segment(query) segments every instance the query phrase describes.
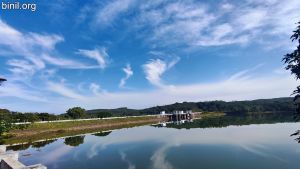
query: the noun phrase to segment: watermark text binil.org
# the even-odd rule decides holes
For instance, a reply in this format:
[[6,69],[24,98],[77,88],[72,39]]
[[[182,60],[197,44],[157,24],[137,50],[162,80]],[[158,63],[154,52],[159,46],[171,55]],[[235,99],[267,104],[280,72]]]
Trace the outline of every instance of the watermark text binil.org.
[[37,7],[35,3],[28,3],[12,2],[2,2],[1,5],[2,10],[32,10],[30,11],[35,12],[37,9]]

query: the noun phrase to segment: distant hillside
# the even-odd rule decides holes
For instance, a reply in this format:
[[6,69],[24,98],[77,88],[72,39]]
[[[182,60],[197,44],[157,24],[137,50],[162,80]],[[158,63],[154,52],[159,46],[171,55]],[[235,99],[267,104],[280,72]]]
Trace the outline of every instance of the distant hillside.
[[125,116],[149,114],[159,114],[162,110],[169,112],[176,110],[188,110],[210,112],[221,112],[238,114],[242,113],[257,112],[294,112],[295,108],[292,97],[284,97],[286,98],[263,99],[254,100],[248,101],[234,101],[230,102],[220,101],[195,102],[190,102],[176,103],[168,105],[158,106],[139,110],[135,109],[127,109],[126,107],[114,109],[100,109],[88,110],[87,113],[92,116],[96,117],[105,116]]
[[99,109],[87,110],[86,113],[91,117],[102,117],[119,116],[131,116],[140,115],[142,114],[141,110],[131,109],[125,108],[127,107],[121,107],[123,108],[109,109]]

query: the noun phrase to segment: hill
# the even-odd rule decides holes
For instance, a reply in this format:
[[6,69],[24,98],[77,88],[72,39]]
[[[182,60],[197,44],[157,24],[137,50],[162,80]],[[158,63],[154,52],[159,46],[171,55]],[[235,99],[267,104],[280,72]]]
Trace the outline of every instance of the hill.
[[88,110],[86,113],[94,117],[100,117],[104,115],[108,117],[109,116],[128,116],[137,115],[154,114],[158,114],[162,111],[170,112],[176,110],[188,110],[208,112],[221,112],[237,114],[245,113],[258,112],[295,112],[295,106],[293,102],[293,97],[285,97],[283,98],[263,99],[244,101],[233,101],[229,102],[223,101],[217,101],[195,102],[188,102],[176,103],[168,105],[158,106],[153,107],[144,109],[129,109],[125,107],[121,108],[113,109],[100,109]]

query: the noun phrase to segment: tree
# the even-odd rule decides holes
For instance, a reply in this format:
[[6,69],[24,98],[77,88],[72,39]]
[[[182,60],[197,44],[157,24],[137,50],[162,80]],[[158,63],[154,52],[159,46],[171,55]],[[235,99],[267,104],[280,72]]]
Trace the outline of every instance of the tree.
[[11,115],[10,111],[9,111],[5,109],[0,109],[0,135],[1,135],[6,132],[7,132],[12,128],[11,119]]
[[[286,54],[284,58],[283,59],[284,63],[288,65],[284,68],[287,70],[290,70],[292,75],[295,75],[296,79],[296,80],[300,79],[300,22],[298,22],[298,25],[295,31],[292,31],[295,33],[291,36],[291,40],[294,41],[298,41],[298,45],[296,49],[291,53]],[[295,95],[294,100],[294,101],[297,106],[296,111],[297,113],[295,117],[296,117],[296,120],[299,120],[300,110],[300,85],[299,85],[293,93]],[[294,133],[290,136],[294,136],[298,135],[298,138],[294,139],[300,143],[300,130],[299,130]]]
[[38,116],[41,121],[53,121],[57,119],[57,118],[54,114],[44,113],[38,113]]
[[67,110],[67,115],[74,119],[78,119],[84,117],[86,113],[85,114],[85,109],[84,109],[80,107],[74,107]]
[[[296,49],[291,53],[286,54],[284,58],[283,59],[284,63],[288,65],[284,68],[287,70],[290,70],[292,75],[295,75],[296,79],[296,80],[300,79],[300,22],[299,20],[298,25],[295,31],[292,31],[295,33],[290,37],[292,41],[298,41],[298,45]],[[297,105],[297,112],[300,113],[300,101],[299,103],[300,95],[300,84],[294,92],[292,93],[295,95],[294,100]]]

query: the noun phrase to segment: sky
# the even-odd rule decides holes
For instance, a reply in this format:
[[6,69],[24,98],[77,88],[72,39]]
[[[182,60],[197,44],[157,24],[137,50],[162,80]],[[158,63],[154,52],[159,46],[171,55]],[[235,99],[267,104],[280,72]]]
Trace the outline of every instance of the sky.
[[296,43],[291,42],[290,37],[295,29],[300,18],[300,0],[268,0],[264,1],[256,0],[217,1],[175,0],[116,0],[98,1],[94,0],[86,1],[59,0],[43,1],[33,0],[28,2],[36,5],[36,10],[9,10],[1,9],[0,16],[0,76],[9,80],[0,87],[0,107],[15,111],[30,112],[38,112],[63,113],[70,107],[79,106],[86,109],[126,107],[131,108],[140,108],[186,101],[200,101],[223,100],[227,101],[260,99],[265,98],[288,97],[299,83],[284,68],[282,59],[285,54],[292,51],[296,48]]

